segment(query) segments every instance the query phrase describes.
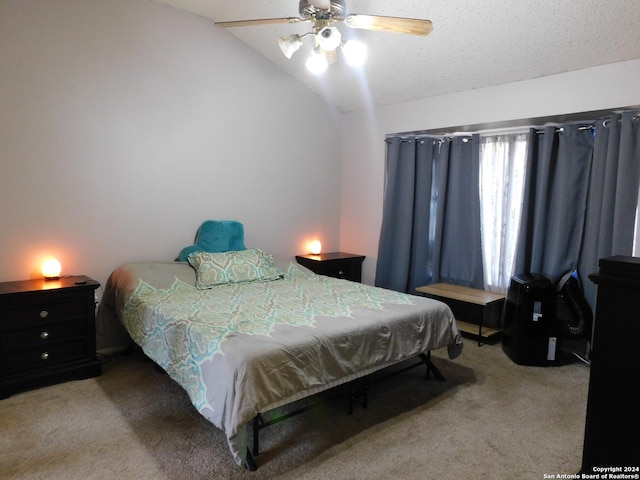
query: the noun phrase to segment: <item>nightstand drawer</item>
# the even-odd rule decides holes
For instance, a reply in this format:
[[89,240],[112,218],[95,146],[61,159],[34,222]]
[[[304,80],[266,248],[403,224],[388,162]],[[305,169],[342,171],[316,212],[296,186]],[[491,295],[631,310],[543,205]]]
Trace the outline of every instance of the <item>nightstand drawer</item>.
[[75,360],[81,360],[87,356],[86,347],[86,341],[83,339],[77,341],[55,344],[4,354],[0,358],[0,372],[4,375],[32,369],[40,369],[58,364]]
[[43,323],[85,318],[86,312],[86,301],[82,298],[76,298],[61,302],[53,302],[41,303],[36,301],[31,305],[26,305],[8,309],[2,312],[2,328],[23,327],[28,323],[39,322]]
[[319,269],[319,273],[336,278],[347,279],[359,278],[360,265],[340,264],[333,264],[329,263],[323,268]]
[[0,335],[0,352],[7,353],[33,347],[41,347],[45,348],[49,345],[63,341],[67,341],[85,337],[87,328],[86,323],[82,321],[64,323],[43,325],[38,327],[20,330],[6,332]]

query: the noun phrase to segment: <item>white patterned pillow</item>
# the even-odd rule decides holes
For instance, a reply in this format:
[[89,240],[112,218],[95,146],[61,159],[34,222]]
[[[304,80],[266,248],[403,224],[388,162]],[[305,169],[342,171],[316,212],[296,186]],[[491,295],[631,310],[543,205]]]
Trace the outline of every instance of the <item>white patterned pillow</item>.
[[196,288],[201,289],[207,289],[217,285],[232,283],[243,283],[257,281],[269,281],[278,279],[283,277],[283,273],[275,266],[273,256],[259,249],[246,249],[246,250],[215,253],[201,251],[190,253],[187,257],[188,262],[196,271]]

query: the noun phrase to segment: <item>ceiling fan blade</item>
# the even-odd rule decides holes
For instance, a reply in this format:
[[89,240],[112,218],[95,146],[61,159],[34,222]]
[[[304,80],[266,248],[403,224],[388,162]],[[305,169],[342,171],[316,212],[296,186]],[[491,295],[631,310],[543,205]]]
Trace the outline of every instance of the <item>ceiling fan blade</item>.
[[288,23],[296,23],[309,21],[298,17],[285,17],[283,18],[270,18],[266,19],[244,20],[235,21],[219,22],[215,22],[215,25],[225,28],[234,27],[248,26],[261,25],[273,24]]
[[410,34],[415,35],[420,35],[424,36],[429,34],[433,28],[431,20],[396,17],[352,14],[344,18],[344,23],[349,27],[354,28]]

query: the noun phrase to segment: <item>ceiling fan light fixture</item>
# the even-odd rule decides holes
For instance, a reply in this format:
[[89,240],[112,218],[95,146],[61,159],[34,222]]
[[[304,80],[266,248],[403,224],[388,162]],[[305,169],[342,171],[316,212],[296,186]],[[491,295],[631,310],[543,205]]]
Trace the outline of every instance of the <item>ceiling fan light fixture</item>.
[[328,66],[328,62],[324,52],[320,48],[315,48],[311,53],[305,64],[306,68],[312,73],[317,75],[321,74],[325,72]]
[[358,67],[362,66],[365,62],[367,57],[367,50],[366,45],[361,42],[350,40],[343,45],[342,49],[346,60],[349,65],[353,67]]
[[298,51],[307,35],[314,35],[314,49],[306,62],[307,69],[315,74],[322,74],[329,65],[336,62],[338,48],[341,47],[347,63],[353,67],[361,67],[365,63],[367,56],[367,48],[364,44],[351,40],[343,44],[341,31],[331,25],[338,23],[350,28],[424,36],[429,34],[433,28],[432,22],[426,19],[359,14],[353,13],[347,15],[346,0],[299,0],[299,17],[285,17],[217,22],[215,24],[223,28],[290,23],[312,23],[312,29],[302,35],[297,34],[280,37],[278,41],[282,53],[289,59]]
[[341,34],[339,30],[335,27],[324,27],[315,35],[316,43],[322,50],[327,51],[333,51],[341,45]]
[[291,59],[294,53],[302,46],[303,42],[301,35],[293,34],[295,35],[283,36],[278,39],[278,43],[281,50],[284,55],[289,59]]

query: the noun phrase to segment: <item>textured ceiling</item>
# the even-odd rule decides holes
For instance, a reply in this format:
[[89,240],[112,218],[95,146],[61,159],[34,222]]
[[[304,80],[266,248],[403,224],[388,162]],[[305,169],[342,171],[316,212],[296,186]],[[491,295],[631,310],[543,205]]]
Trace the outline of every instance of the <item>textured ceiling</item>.
[[[354,70],[340,58],[321,77],[310,74],[303,65],[313,42],[307,38],[303,47],[289,61],[280,51],[277,41],[279,36],[309,32],[311,24],[283,24],[227,28],[228,32],[304,83],[342,111],[349,111],[534,78],[616,62],[640,58],[640,1],[636,0],[479,0],[347,0],[347,13],[423,18],[433,21],[434,31],[426,37],[351,29],[342,24],[336,24],[345,38],[357,38],[368,45],[368,60],[364,67]],[[154,0],[218,21],[298,16],[298,0]]]

